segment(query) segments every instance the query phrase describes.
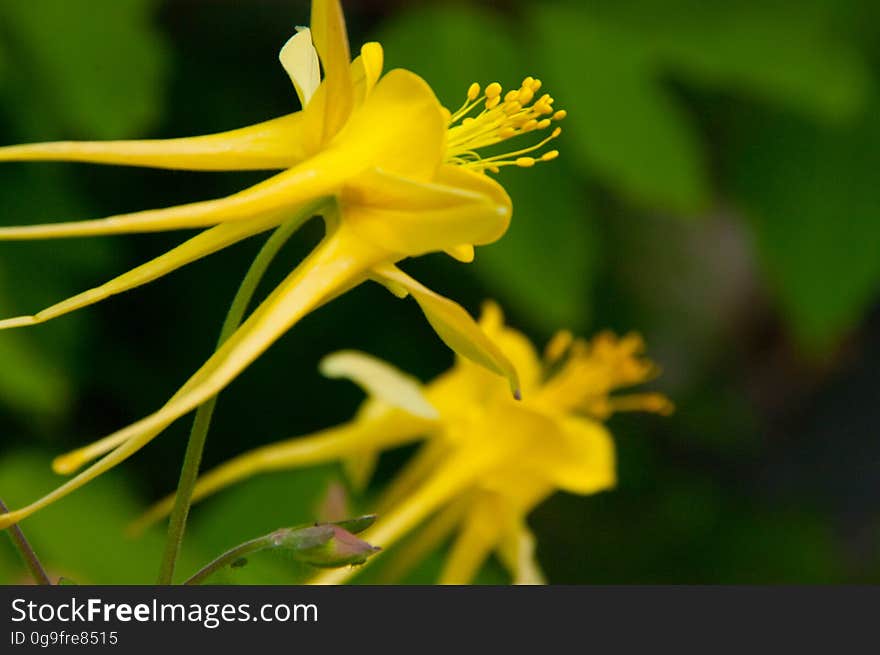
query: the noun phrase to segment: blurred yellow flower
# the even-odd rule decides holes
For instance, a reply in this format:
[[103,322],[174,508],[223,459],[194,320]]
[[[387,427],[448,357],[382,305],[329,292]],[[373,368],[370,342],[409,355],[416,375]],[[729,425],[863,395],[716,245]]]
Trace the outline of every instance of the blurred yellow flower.
[[535,97],[541,81],[527,77],[520,88],[503,95],[499,84],[472,85],[462,108],[454,114],[443,108],[426,82],[412,72],[397,69],[382,75],[383,51],[378,43],[367,43],[352,62],[339,0],[314,0],[310,29],[302,29],[281,49],[280,60],[292,80],[304,110],[267,122],[221,134],[189,138],[150,141],[45,143],[0,148],[0,160],[61,160],[199,170],[285,170],[256,185],[226,198],[81,222],[0,228],[0,240],[46,239],[210,227],[172,251],[111,281],[32,315],[0,321],[0,329],[41,323],[151,281],[204,256],[294,219],[304,222],[314,214],[323,215],[327,234],[319,246],[285,279],[211,359],[157,412],[95,443],[56,460],[54,470],[67,475],[100,456],[107,456],[44,498],[20,510],[0,516],[0,528],[8,526],[79,487],[137,452],[171,423],[217,394],[289,329],[311,311],[365,281],[377,281],[399,296],[412,295],[440,337],[455,351],[504,376],[518,395],[517,371],[460,306],[426,288],[395,266],[405,258],[443,250],[463,262],[472,261],[474,246],[491,243],[504,235],[511,217],[511,201],[502,187],[484,173],[509,165],[525,167],[556,158],[556,150],[535,158],[527,155],[558,135],[558,127],[537,145],[502,156],[481,157],[477,150],[521,134],[546,129],[566,113],[554,110],[550,96]]
[[[350,377],[370,395],[353,421],[310,435],[266,446],[236,458],[201,477],[193,499],[200,499],[260,472],[306,466],[331,461],[344,461],[353,483],[361,488],[369,478],[378,452],[422,439],[422,447],[384,492],[376,507],[380,519],[363,537],[385,550],[430,518],[430,522],[389,563],[399,574],[456,529],[458,534],[440,578],[443,583],[469,583],[491,551],[496,551],[517,583],[537,583],[543,579],[534,557],[534,539],[525,522],[532,509],[557,490],[589,495],[614,486],[616,469],[613,439],[601,422],[614,412],[634,410],[669,413],[673,406],[663,395],[652,393],[612,396],[614,390],[644,382],[657,374],[655,366],[641,356],[645,346],[636,334],[618,338],[606,332],[585,343],[562,331],[551,341],[542,359],[522,334],[504,325],[499,307],[487,303],[481,319],[482,329],[497,343],[520,371],[524,394],[522,402],[513,401],[500,379],[460,357],[453,368],[423,387],[416,380],[367,355],[350,351],[328,356],[321,365],[325,375]],[[174,498],[167,498],[151,509],[136,525],[137,530],[164,517],[170,509]],[[315,582],[340,583],[353,573],[342,569],[321,574]]]

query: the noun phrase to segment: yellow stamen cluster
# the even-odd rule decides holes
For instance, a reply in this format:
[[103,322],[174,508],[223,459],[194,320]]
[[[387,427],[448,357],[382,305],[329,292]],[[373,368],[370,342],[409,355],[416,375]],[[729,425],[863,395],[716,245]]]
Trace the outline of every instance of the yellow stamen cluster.
[[545,362],[551,371],[540,393],[545,400],[559,407],[582,412],[603,420],[615,412],[630,411],[647,411],[666,415],[673,411],[673,404],[662,394],[646,393],[610,396],[614,390],[639,384],[654,378],[658,373],[657,367],[649,360],[643,357],[645,347],[640,335],[632,334],[619,338],[609,332],[601,333],[590,342],[575,338],[568,332],[559,332],[545,350]]
[[466,100],[459,110],[449,116],[449,126],[446,157],[448,162],[478,170],[496,172],[503,166],[531,167],[538,163],[554,160],[559,154],[557,150],[550,150],[536,157],[529,154],[543,147],[561,134],[561,128],[556,126],[548,136],[535,145],[523,149],[483,158],[477,151],[526,133],[548,129],[554,121],[560,121],[566,117],[565,110],[553,110],[554,99],[548,94],[536,96],[542,85],[539,79],[526,77],[520,87],[504,94],[500,83],[494,82],[482,89],[478,83],[474,83],[469,87]]

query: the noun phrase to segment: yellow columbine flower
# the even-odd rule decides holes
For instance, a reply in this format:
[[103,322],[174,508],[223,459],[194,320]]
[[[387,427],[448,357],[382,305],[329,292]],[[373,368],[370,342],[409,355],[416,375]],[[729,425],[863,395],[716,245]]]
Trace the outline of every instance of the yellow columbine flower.
[[[327,357],[321,365],[325,375],[350,377],[367,391],[369,398],[351,422],[313,434],[257,449],[234,459],[200,478],[193,498],[199,500],[234,483],[264,471],[292,468],[332,461],[344,461],[356,486],[365,484],[378,452],[422,439],[422,447],[384,493],[376,508],[380,518],[363,538],[386,549],[429,518],[432,519],[399,554],[398,571],[457,529],[458,535],[440,578],[445,584],[470,582],[488,555],[496,550],[517,583],[541,582],[540,571],[534,559],[534,539],[525,522],[532,509],[557,490],[590,495],[615,484],[615,454],[611,436],[601,422],[614,412],[636,410],[669,413],[673,406],[663,395],[652,393],[612,396],[615,389],[642,383],[656,374],[656,366],[642,357],[644,345],[636,334],[619,339],[605,332],[588,343],[561,332],[551,341],[542,360],[524,335],[505,326],[498,306],[487,304],[480,324],[520,371],[524,394],[522,402],[514,402],[501,380],[460,357],[453,368],[423,387],[414,379],[367,355],[348,351]],[[174,498],[167,498],[151,509],[135,527],[142,528],[168,514]],[[322,573],[317,582],[342,583],[351,571]]]
[[0,148],[0,160],[61,160],[199,170],[285,169],[263,182],[227,198],[82,222],[0,228],[0,240],[44,239],[210,227],[172,251],[118,278],[33,315],[0,321],[0,329],[38,324],[148,282],[243,239],[271,229],[296,216],[303,222],[315,213],[324,216],[327,234],[319,246],[286,278],[212,358],[157,412],[91,445],[55,460],[55,470],[66,475],[104,454],[103,459],[44,498],[20,510],[0,516],[2,529],[70,492],[132,455],[177,419],[218,393],[276,340],[309,312],[370,278],[400,296],[412,295],[440,337],[455,351],[504,376],[518,395],[517,373],[512,365],[459,305],[427,289],[395,266],[402,259],[442,250],[464,262],[473,260],[473,246],[491,243],[503,235],[511,217],[511,201],[502,187],[485,173],[509,165],[525,167],[557,157],[554,150],[536,158],[527,155],[558,135],[558,127],[537,145],[502,156],[481,157],[477,150],[532,131],[545,130],[566,112],[553,110],[551,96],[537,96],[541,81],[527,77],[520,88],[503,95],[499,84],[471,85],[464,106],[453,114],[442,107],[426,82],[412,72],[397,69],[382,75],[383,51],[379,43],[368,43],[351,63],[343,15],[338,0],[314,0],[311,29],[300,29],[279,54],[304,110],[268,122],[220,134],[190,138],[150,141],[47,143]]

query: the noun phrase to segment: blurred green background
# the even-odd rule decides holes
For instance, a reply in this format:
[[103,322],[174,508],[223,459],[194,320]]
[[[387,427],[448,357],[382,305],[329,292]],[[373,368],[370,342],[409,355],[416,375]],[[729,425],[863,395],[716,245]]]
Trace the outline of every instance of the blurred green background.
[[[345,3],[353,46],[379,38],[389,64],[422,73],[449,107],[457,107],[471,81],[517,84],[526,74],[540,77],[568,114],[555,163],[501,175],[515,202],[514,226],[500,243],[481,249],[470,267],[436,255],[406,264],[424,282],[476,312],[485,297],[501,300],[511,321],[542,343],[560,326],[586,335],[604,327],[641,331],[665,374],[656,384],[678,403],[674,417],[626,416],[611,421],[619,445],[620,487],[588,499],[557,495],[532,515],[542,566],[554,583],[880,583],[880,296],[880,6],[872,0],[731,0],[722,4],[688,0],[500,1],[360,0]],[[276,58],[279,47],[308,16],[307,2],[292,0],[1,0],[0,5],[0,144],[61,139],[183,136],[235,128],[294,110],[296,97]],[[0,334],[0,494],[9,505],[23,505],[59,483],[47,467],[52,456],[104,435],[157,408],[211,352],[223,314],[260,240],[254,240],[200,262],[152,285],[38,328]],[[222,395],[206,457],[209,466],[251,447],[350,418],[362,396],[351,384],[321,379],[315,365],[325,353],[359,347],[428,379],[451,365],[451,357],[412,304],[368,284],[318,312],[287,336]],[[22,524],[52,572],[85,583],[151,582],[159,565],[162,531],[133,542],[121,534],[128,519],[175,484],[189,423],[182,420],[128,464]],[[251,174],[198,174],[64,164],[4,164],[0,173],[0,224],[82,219],[221,196],[261,178]],[[184,240],[183,233],[84,240],[0,244],[0,315],[31,313],[151,258]],[[266,476],[196,507],[181,564],[184,573],[238,542],[282,526],[313,520],[335,468]],[[290,562],[268,555],[226,578],[230,582],[289,582],[302,575]],[[276,262],[267,290],[321,237],[318,224],[310,224]],[[13,549],[1,539],[0,583],[25,580]],[[384,458],[377,484],[391,475],[407,451]],[[439,554],[408,580],[430,582]],[[480,580],[505,580],[492,562]]]

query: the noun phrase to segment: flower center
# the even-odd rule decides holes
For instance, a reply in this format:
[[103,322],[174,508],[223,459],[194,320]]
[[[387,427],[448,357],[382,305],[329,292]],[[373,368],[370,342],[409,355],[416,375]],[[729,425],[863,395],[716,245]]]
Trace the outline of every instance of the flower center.
[[465,102],[459,110],[449,115],[446,161],[482,172],[497,172],[503,166],[531,167],[538,163],[555,159],[559,154],[557,150],[550,150],[538,156],[527,156],[560,135],[561,129],[557,125],[548,136],[535,145],[522,149],[488,157],[481,156],[477,151],[523,134],[548,129],[554,121],[559,121],[566,117],[566,111],[553,109],[554,99],[547,93],[536,99],[536,95],[542,84],[540,80],[528,76],[522,83],[519,89],[511,90],[502,97],[503,89],[497,81],[487,85],[484,90],[476,82],[470,86]]

